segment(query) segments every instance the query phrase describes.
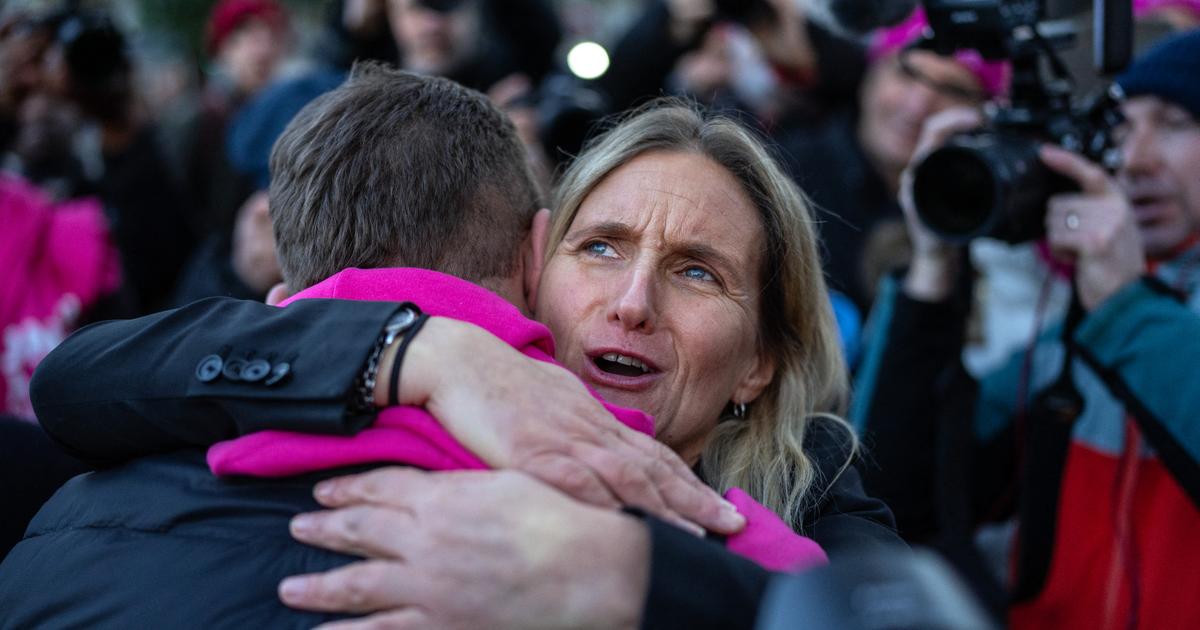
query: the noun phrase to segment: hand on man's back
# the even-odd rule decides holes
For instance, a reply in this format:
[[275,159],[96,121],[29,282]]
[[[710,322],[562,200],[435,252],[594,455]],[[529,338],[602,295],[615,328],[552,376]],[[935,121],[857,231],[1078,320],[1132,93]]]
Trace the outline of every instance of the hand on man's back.
[[628,515],[579,503],[525,475],[513,471],[427,472],[394,467],[329,481],[317,486],[317,500],[334,510],[298,516],[292,523],[292,534],[302,542],[368,558],[328,572],[290,578],[280,584],[280,598],[288,605],[300,609],[370,615],[361,619],[330,624],[328,628],[633,628],[638,624],[649,578],[649,534],[644,525]]

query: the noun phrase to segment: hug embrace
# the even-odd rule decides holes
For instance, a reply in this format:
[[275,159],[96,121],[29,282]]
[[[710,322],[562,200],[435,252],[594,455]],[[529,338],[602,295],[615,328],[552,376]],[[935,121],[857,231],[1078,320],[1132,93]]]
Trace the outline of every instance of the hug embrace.
[[102,470],[70,481],[46,506],[0,568],[0,605],[18,626],[187,624],[199,627],[310,624],[363,613],[407,625],[502,627],[751,625],[770,572],[824,564],[826,557],[900,543],[885,505],[864,495],[853,461],[857,441],[838,415],[848,394],[847,378],[806,200],[758,139],[737,124],[671,100],[647,105],[593,140],[563,175],[547,211],[510,121],[482,95],[445,80],[363,65],[340,87],[305,106],[276,142],[271,158],[270,208],[284,281],[263,304],[212,298],[173,311],[85,328],[62,344],[41,364],[30,389],[39,418],[56,442]]

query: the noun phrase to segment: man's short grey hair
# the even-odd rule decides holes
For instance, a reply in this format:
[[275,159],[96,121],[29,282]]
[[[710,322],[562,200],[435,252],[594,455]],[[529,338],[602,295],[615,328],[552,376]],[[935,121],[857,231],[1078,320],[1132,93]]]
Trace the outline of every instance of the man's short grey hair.
[[512,275],[516,267],[519,247],[540,204],[539,192],[528,167],[523,147],[510,120],[481,94],[445,79],[404,72],[376,64],[358,64],[344,84],[314,100],[297,114],[277,141],[271,153],[270,209],[284,280],[292,291],[300,291],[343,269],[400,266],[434,269],[475,282]]

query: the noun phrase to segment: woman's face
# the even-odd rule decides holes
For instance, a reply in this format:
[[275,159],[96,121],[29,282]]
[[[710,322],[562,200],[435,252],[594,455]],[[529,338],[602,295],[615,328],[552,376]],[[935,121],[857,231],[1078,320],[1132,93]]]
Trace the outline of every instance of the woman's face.
[[613,404],[642,409],[656,418],[657,438],[694,463],[726,403],[752,401],[772,379],[773,367],[757,353],[761,257],[766,244],[758,213],[736,179],[718,164],[699,154],[660,151],[645,153],[612,172],[586,197],[564,238],[552,254],[542,276],[537,304],[539,319],[549,326],[557,341],[557,358]]
[[898,172],[909,163],[925,121],[934,114],[953,106],[975,106],[983,100],[982,91],[978,81],[968,69],[956,61],[927,51],[917,50],[880,59],[871,68],[862,88],[859,137],[866,151],[876,163]]

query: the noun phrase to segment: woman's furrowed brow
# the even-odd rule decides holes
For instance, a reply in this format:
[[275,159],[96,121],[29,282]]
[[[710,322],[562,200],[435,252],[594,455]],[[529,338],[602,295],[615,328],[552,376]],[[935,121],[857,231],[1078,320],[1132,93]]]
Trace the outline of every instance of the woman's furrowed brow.
[[707,262],[716,266],[722,267],[730,271],[736,271],[744,265],[739,265],[730,257],[716,248],[704,243],[695,242],[681,243],[675,248],[679,253],[689,258]]
[[[706,243],[695,241],[669,242],[668,247],[676,253],[690,258],[703,261],[732,270],[737,270],[740,266],[736,260],[718,249]],[[636,240],[638,231],[632,226],[620,221],[604,221],[585,225],[571,231],[572,240],[601,236],[621,240]]]
[[601,236],[625,240],[633,238],[636,231],[633,227],[626,223],[618,221],[604,221],[596,223],[584,225],[576,229],[572,229],[570,232],[575,238]]

